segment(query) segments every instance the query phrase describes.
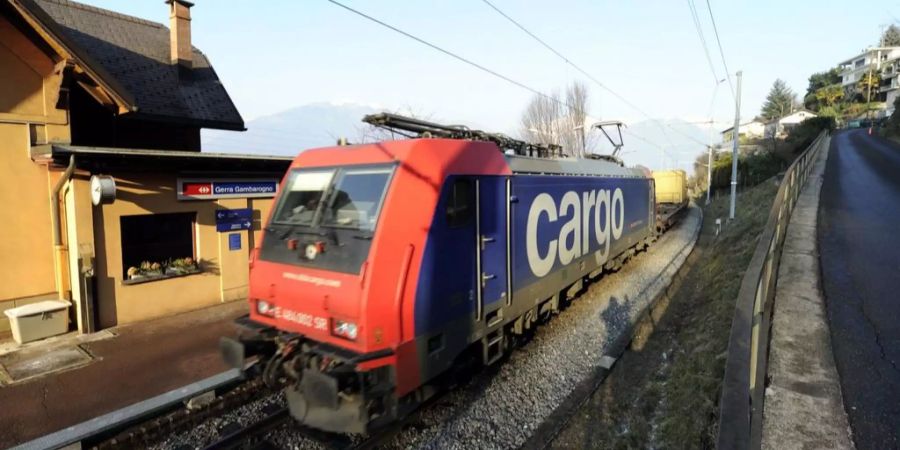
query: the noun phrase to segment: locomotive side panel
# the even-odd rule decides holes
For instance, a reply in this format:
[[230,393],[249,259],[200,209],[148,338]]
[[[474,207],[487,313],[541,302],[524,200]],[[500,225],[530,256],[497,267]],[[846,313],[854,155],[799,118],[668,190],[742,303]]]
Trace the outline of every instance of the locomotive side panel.
[[475,196],[476,183],[474,177],[450,176],[443,184],[440,197],[429,231],[429,237],[424,250],[417,285],[415,301],[415,327],[416,345],[422,380],[426,381],[445,371],[469,344],[469,338],[476,325],[474,317],[477,292],[476,270],[478,261],[475,251],[477,234]]
[[650,235],[654,226],[651,181],[644,178],[618,178],[521,175],[512,177],[512,277],[513,301],[518,306],[533,305],[554,295],[589,272],[593,271]]

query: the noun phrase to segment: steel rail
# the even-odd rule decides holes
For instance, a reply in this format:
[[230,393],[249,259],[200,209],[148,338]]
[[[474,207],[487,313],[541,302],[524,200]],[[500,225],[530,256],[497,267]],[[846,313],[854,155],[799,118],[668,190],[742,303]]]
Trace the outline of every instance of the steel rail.
[[204,447],[204,450],[226,450],[240,448],[246,448],[248,444],[253,444],[266,433],[287,423],[291,420],[288,408],[282,407],[261,419],[247,426],[226,435],[215,442]]
[[761,447],[762,419],[769,341],[769,336],[778,270],[787,227],[792,211],[826,139],[827,132],[823,131],[797,159],[787,169],[777,193],[761,236],[741,283],[737,299],[729,338],[726,364],[719,406],[717,449],[726,450],[757,449]]

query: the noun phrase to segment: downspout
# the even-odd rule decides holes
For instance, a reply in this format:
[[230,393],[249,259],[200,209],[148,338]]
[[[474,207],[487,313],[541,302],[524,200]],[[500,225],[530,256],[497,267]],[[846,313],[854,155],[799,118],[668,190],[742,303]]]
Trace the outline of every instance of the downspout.
[[65,290],[64,275],[63,270],[66,264],[67,254],[67,250],[66,246],[62,244],[62,223],[59,206],[60,198],[60,193],[65,185],[71,178],[75,168],[75,155],[70,155],[69,163],[66,169],[56,184],[51,194],[51,216],[53,233],[54,258],[56,281],[56,288],[59,299],[66,300]]

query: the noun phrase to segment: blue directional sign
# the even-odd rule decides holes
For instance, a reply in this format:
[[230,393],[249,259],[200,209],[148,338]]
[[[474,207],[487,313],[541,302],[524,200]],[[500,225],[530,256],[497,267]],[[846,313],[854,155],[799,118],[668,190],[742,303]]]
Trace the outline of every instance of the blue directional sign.
[[242,239],[240,233],[233,233],[228,235],[229,246],[229,250],[232,251],[241,250],[241,243]]
[[245,230],[250,230],[252,227],[252,220],[253,210],[250,208],[241,208],[243,209],[220,210],[216,210],[216,227],[218,232],[223,232]]

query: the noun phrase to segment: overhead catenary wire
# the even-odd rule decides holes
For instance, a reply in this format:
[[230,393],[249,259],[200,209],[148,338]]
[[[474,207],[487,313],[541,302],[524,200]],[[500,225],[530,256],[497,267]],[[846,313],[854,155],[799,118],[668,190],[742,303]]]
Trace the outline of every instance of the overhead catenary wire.
[[459,61],[483,71],[514,85],[555,102],[560,103],[567,107],[568,105],[525,84],[499,73],[484,66],[447,50],[409,33],[389,24],[335,0],[326,0],[331,3],[366,19],[407,37]]
[[707,7],[710,18],[713,28],[719,51],[726,74],[726,78],[728,82],[732,97],[736,103],[737,100],[734,87],[731,78],[731,74],[728,68],[725,56],[719,35],[714,17],[709,0],[706,0]]
[[[350,7],[336,0],[326,0],[329,2],[363,18],[380,25],[448,56],[491,75],[502,80],[526,90],[534,94],[551,101],[570,110],[571,106],[567,103],[518,81],[468,59],[391,25],[372,16]],[[618,96],[619,95],[605,87],[603,88]]]
[[696,6],[693,0],[686,0],[691,14],[695,30],[700,40],[705,57],[715,82],[718,83],[719,78],[717,73],[709,51],[708,46],[696,8]]
[[[641,108],[602,82],[561,53],[500,9],[488,0],[481,0],[487,5],[522,31],[531,37],[560,58],[573,68],[619,100],[659,126],[662,126],[657,119],[653,118]],[[667,140],[669,140],[663,128],[663,132]],[[672,141],[669,141],[670,146]]]
[[[669,137],[666,128],[696,142],[699,142],[688,134],[684,133],[668,124],[664,124],[658,119],[652,117],[641,108],[599,80],[539,37],[488,0],[480,0],[492,9],[557,56],[600,87],[639,113],[647,119],[658,126],[662,132],[665,139],[671,147],[675,146]],[[656,144],[652,144],[655,146],[671,157],[668,153],[665,148]],[[632,136],[637,137],[636,133],[628,132]],[[702,143],[700,144],[705,146],[708,144]],[[646,139],[639,139],[648,142]]]

